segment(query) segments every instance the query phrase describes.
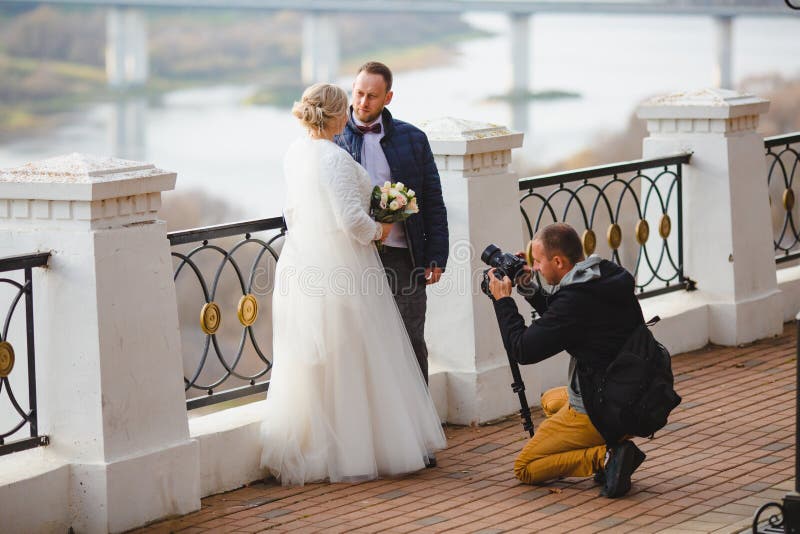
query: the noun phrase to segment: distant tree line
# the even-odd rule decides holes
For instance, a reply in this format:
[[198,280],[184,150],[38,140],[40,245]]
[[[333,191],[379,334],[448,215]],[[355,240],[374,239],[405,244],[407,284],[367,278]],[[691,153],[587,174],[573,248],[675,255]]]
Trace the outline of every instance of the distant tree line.
[[105,33],[104,11],[95,9],[63,12],[44,5],[3,19],[0,23],[0,49],[4,54],[15,57],[73,62],[88,65],[102,66],[104,59]]
[[[621,131],[603,134],[591,145],[548,167],[535,166],[523,161],[518,167],[521,177],[569,170],[641,158],[642,152],[642,139],[647,136],[646,122],[637,117],[634,111],[629,117],[626,127]],[[778,135],[800,131],[800,77],[787,78],[774,73],[750,77],[742,80],[737,89],[770,100],[769,112],[761,116],[758,131],[765,136]]]
[[[50,126],[50,111],[72,108],[76,101],[103,98],[108,92],[105,76],[106,8],[4,5],[0,6],[0,138]],[[147,10],[149,54],[151,79],[147,90],[159,92],[181,85],[215,82],[249,82],[290,86],[299,84],[303,13],[287,11],[279,12],[210,10]],[[368,57],[372,54],[432,44],[445,44],[456,38],[474,35],[478,33],[456,15],[342,14],[338,16],[341,54],[344,61]]]
[[[250,74],[280,66],[299,66],[303,18],[300,12],[160,10],[148,12],[150,67],[153,75],[169,79],[201,79]],[[0,55],[20,58],[68,62],[103,68],[106,31],[104,9],[40,7],[29,10],[0,11]],[[445,37],[474,31],[456,15],[366,14],[340,14],[339,18],[340,44],[343,57],[358,55],[366,51],[403,47],[429,42],[440,42]]]

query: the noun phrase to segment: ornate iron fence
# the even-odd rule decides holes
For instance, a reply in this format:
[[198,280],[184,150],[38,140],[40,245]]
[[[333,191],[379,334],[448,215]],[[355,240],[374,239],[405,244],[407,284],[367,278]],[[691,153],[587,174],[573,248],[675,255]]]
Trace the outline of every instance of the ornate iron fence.
[[[267,391],[269,385],[268,374],[272,366],[272,359],[261,347],[271,347],[270,296],[273,288],[275,267],[286,228],[282,217],[278,217],[168,233],[175,264],[174,276],[178,293],[179,313],[184,354],[184,380],[187,393],[187,409],[193,409]],[[257,238],[251,234],[271,231],[269,237]],[[199,291],[186,285],[192,283],[199,287]]]
[[796,179],[800,179],[800,132],[790,134],[766,138],[765,145],[768,170],[767,178],[773,226],[774,244],[776,256],[776,264],[800,258],[800,207],[795,204],[796,195],[794,189]]
[[[795,461],[794,492],[790,492],[785,495],[782,503],[774,502],[769,502],[758,508],[754,515],[751,526],[754,534],[796,533],[800,532],[800,395],[795,395]],[[795,364],[796,380],[796,389],[800,384],[800,320],[795,320],[796,345]]]
[[[3,411],[4,426],[0,426],[0,455],[3,455],[48,444],[48,436],[39,436],[38,430],[35,361],[32,271],[34,267],[46,267],[50,253],[38,253],[28,255],[0,258],[0,273],[22,271],[23,282],[6,277],[0,278],[0,286],[4,287],[11,295],[11,301],[0,330],[0,407]],[[24,343],[27,355],[27,367],[17,367],[17,373],[12,375],[17,363],[15,349],[24,345],[20,339],[11,343],[12,324],[19,302],[25,296],[24,325]],[[6,441],[28,425],[30,437]],[[27,400],[15,394],[14,386],[27,386]]]
[[[628,269],[634,276],[640,298],[658,295],[670,291],[694,288],[694,284],[683,271],[682,194],[682,165],[690,161],[691,154],[681,154],[673,156],[646,160],[638,160],[522,179],[518,182],[521,193],[520,208],[530,238],[541,226],[555,222],[568,222],[582,234],[584,250],[587,255],[597,252]],[[599,231],[604,231],[606,239],[603,243],[598,238]],[[657,227],[658,235],[654,240],[650,227]]]

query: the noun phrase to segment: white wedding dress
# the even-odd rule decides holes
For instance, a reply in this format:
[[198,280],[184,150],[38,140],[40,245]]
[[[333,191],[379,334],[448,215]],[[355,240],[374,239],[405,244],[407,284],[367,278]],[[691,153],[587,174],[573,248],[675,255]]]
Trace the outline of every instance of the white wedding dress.
[[285,485],[299,485],[313,481],[360,481],[415,471],[423,468],[429,455],[446,446],[441,425],[389,287],[375,245],[377,225],[367,214],[371,186],[367,171],[334,143],[305,137],[292,143],[284,163],[288,191],[284,214],[289,231],[277,264],[273,302],[273,368],[262,427],[263,452],[260,463]]

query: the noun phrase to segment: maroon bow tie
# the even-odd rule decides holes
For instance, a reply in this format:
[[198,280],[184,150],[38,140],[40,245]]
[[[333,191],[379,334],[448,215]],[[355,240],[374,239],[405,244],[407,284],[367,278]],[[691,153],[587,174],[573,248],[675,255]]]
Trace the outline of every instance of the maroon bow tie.
[[381,133],[382,128],[381,127],[381,123],[375,123],[374,125],[368,126],[357,125],[357,127],[362,133],[366,133],[370,132],[378,134]]

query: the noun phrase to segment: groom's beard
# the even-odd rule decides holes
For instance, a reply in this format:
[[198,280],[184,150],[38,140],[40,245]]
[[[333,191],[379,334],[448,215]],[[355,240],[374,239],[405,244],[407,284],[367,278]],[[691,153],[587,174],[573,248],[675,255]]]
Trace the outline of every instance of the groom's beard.
[[356,118],[365,124],[369,125],[372,123],[381,115],[384,108],[383,107],[368,114],[363,114],[354,106],[353,108]]

